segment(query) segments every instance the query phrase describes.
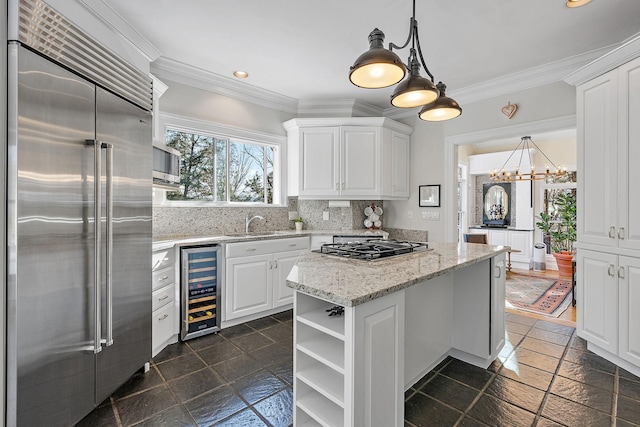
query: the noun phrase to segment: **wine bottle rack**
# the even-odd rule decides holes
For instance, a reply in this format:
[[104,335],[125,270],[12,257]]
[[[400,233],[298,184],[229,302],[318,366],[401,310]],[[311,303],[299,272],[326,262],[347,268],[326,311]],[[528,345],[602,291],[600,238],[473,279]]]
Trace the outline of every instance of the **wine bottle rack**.
[[219,251],[219,246],[206,246],[191,248],[182,248],[182,277],[183,293],[182,314],[183,322],[181,336],[183,340],[199,336],[219,330],[219,306],[218,302],[219,290]]

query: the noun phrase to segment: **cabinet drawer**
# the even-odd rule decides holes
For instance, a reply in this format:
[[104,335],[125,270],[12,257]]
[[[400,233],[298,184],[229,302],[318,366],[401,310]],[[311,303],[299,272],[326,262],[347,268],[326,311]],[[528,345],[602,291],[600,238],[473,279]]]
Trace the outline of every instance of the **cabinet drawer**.
[[175,287],[173,283],[157,290],[152,293],[152,312],[174,301]]
[[309,249],[309,237],[295,237],[297,238],[276,239],[234,243],[230,243],[226,245],[226,258],[250,256],[305,249]]
[[168,304],[162,308],[153,312],[152,315],[152,348],[156,349],[165,342],[173,335],[174,327],[176,320],[175,308],[173,304]]
[[167,267],[175,265],[175,256],[176,252],[174,247],[164,250],[154,251],[152,255],[152,270],[154,271],[163,269]]
[[175,283],[175,269],[172,265],[171,267],[156,271],[153,271],[152,276],[152,290],[156,291],[155,290],[168,285]]

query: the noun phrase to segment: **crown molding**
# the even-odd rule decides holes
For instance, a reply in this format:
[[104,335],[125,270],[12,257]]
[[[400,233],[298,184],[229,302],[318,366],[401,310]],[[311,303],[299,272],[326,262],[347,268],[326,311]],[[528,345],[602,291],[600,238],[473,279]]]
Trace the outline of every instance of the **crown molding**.
[[566,83],[577,86],[618,67],[640,56],[640,32],[632,37],[615,49],[608,52],[574,72],[568,75],[563,79]]
[[159,58],[162,54],[157,48],[135,29],[116,12],[102,0],[78,0],[85,8],[115,31],[118,35],[135,48],[151,62]]
[[613,49],[619,45],[614,45],[591,51],[535,67],[519,72],[506,75],[477,84],[461,88],[457,90],[447,91],[448,96],[454,99],[464,108],[463,104],[468,104],[533,88],[562,81],[564,77]]
[[324,117],[328,116],[339,117],[377,117],[383,115],[383,109],[374,105],[355,99],[304,99],[299,101],[297,110],[298,116],[305,117]]
[[568,115],[559,117],[527,123],[518,124],[469,133],[454,135],[447,138],[447,143],[455,145],[464,145],[508,138],[519,138],[523,135],[528,135],[568,129],[574,129],[576,126],[576,115]]
[[160,57],[151,64],[152,73],[160,78],[166,79],[244,101],[292,114],[297,114],[298,100],[266,90],[238,81],[164,57]]

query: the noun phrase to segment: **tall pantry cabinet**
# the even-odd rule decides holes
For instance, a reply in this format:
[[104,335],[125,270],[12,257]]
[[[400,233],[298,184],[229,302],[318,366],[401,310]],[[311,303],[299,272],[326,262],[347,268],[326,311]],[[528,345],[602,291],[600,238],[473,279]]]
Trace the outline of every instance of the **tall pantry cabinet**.
[[640,116],[640,36],[567,77],[566,81],[577,86],[578,185],[577,304],[577,333],[588,342],[588,349],[634,373],[640,375],[640,299],[640,192],[634,185],[640,182]]

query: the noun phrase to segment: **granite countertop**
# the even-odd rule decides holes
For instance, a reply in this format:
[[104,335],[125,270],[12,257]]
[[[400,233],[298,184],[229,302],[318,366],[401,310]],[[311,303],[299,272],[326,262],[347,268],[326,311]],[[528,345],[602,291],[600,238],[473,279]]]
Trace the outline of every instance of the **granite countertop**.
[[355,306],[403,289],[424,280],[439,276],[490,258],[507,251],[508,247],[479,244],[455,243],[429,243],[430,251],[399,256],[379,261],[362,261],[346,259],[333,256],[311,252],[299,256],[296,264],[287,278],[287,285],[301,292],[328,300],[344,306]]
[[348,230],[304,230],[300,231],[292,230],[268,231],[260,231],[249,233],[230,233],[223,235],[199,236],[183,236],[165,237],[153,240],[153,250],[167,249],[177,245],[180,246],[206,244],[216,244],[275,239],[298,237],[306,237],[314,235],[382,235],[386,238],[389,234],[383,230],[355,229]]

